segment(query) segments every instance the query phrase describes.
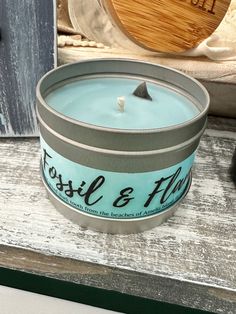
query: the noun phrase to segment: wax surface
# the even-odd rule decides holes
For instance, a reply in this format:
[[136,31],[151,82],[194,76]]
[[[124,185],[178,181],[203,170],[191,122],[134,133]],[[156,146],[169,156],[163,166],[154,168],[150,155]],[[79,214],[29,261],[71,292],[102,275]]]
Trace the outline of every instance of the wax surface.
[[[147,82],[148,91],[153,100],[151,101],[131,95],[138,85],[144,81],[122,77],[121,78],[107,77],[100,77],[98,78],[90,78],[69,83],[52,91],[46,98],[47,104],[57,111],[71,118],[94,125],[113,128],[128,129],[147,129],[167,127],[179,124],[190,120],[199,114],[199,110],[195,104],[187,97],[165,86],[155,84],[151,82]],[[125,107],[124,112],[120,112],[117,103],[117,97],[125,97]]]

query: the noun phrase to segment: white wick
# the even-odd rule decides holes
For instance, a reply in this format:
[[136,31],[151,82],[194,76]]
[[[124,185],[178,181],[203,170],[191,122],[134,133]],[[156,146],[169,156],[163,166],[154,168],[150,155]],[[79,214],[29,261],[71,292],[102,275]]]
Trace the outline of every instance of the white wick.
[[125,110],[124,111],[125,107],[125,97],[123,96],[119,96],[121,97],[117,97],[117,102],[118,108],[120,112],[124,112]]

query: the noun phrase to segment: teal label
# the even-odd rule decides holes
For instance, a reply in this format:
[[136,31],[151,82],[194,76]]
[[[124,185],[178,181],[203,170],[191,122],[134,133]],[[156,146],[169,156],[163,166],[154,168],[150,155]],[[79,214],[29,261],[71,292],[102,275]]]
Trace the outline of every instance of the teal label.
[[140,173],[123,173],[113,172],[90,168],[71,161],[63,157],[48,146],[41,137],[42,159],[42,167],[45,180],[50,189],[63,201],[78,210],[96,216],[117,219],[131,219],[144,217],[156,214],[168,208],[180,199],[188,186],[191,169],[194,159],[194,153],[182,162],[171,167],[156,171]]

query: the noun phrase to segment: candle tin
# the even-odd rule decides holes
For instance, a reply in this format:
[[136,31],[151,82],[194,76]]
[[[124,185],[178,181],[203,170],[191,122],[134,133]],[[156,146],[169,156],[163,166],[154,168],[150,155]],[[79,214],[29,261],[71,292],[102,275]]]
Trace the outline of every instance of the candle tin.
[[[201,137],[205,129],[209,104],[209,96],[205,88],[196,80],[176,70],[159,65],[126,59],[95,59],[62,66],[46,74],[39,82],[37,88],[37,113],[40,127],[42,158],[42,177],[51,200],[57,209],[67,217],[82,226],[99,231],[111,233],[133,233],[146,230],[160,224],[173,214],[179,203],[186,195],[191,183],[191,171],[194,160],[194,156]],[[48,94],[70,82],[100,75],[105,76],[138,78],[142,80],[155,82],[161,84],[188,97],[198,109],[199,113],[191,119],[183,123],[163,128],[145,129],[121,129],[111,128],[94,125],[70,118],[49,106],[45,100]]]

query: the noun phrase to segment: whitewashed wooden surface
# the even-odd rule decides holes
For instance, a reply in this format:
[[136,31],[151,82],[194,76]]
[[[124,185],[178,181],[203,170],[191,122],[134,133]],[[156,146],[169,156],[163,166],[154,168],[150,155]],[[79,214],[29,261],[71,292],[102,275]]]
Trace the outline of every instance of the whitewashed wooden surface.
[[229,174],[229,169],[233,152],[236,146],[236,120],[210,119],[211,128],[206,130],[198,151],[193,174],[193,183],[189,193],[173,217],[161,226],[146,232],[134,235],[113,235],[98,233],[83,229],[64,218],[50,203],[40,179],[39,166],[39,144],[37,139],[29,139],[1,140],[0,148],[0,266],[18,269],[93,286],[114,290],[148,298],[226,314],[236,313],[236,188]]

